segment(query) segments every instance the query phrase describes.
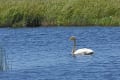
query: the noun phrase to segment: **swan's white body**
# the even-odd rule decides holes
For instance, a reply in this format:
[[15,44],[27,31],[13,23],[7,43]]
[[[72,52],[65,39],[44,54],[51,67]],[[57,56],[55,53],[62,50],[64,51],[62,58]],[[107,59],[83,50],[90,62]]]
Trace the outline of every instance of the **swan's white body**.
[[94,51],[92,49],[84,48],[76,50],[76,39],[73,35],[71,38],[70,36],[70,40],[74,41],[73,49],[72,50],[72,54],[75,55],[79,55],[77,54],[84,55],[90,55],[94,53]]
[[81,48],[83,49],[74,50],[76,51],[72,53],[75,55],[79,54],[82,55],[89,55],[94,53],[95,52],[91,49],[85,48]]

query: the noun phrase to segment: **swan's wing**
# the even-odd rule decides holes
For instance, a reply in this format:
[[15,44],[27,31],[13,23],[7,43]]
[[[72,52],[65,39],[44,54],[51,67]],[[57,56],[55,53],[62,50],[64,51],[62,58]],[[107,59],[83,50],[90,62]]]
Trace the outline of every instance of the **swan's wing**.
[[85,54],[88,55],[86,54],[90,54],[94,52],[93,50],[85,48],[81,48],[83,49],[79,49],[74,52],[74,54],[83,54],[81,55]]
[[84,54],[85,50],[83,49],[79,49],[75,51],[74,54]]

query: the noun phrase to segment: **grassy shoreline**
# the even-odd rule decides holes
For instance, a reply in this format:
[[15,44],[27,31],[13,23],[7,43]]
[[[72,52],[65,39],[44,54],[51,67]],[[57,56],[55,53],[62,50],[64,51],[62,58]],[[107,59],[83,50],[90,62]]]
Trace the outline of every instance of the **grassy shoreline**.
[[9,27],[7,26],[14,27],[25,27],[48,26],[120,26],[120,0],[115,0],[117,1],[111,0],[9,0],[3,1],[5,0],[0,0],[0,27]]

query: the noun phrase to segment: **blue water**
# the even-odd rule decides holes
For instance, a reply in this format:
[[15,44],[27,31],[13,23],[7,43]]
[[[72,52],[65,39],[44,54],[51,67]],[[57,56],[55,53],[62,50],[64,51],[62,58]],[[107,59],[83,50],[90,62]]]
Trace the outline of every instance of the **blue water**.
[[[81,27],[82,28],[75,27],[67,28],[69,27],[63,28],[65,27],[53,27],[49,28],[21,28],[17,29],[5,28],[1,28],[0,31],[0,47],[2,47],[5,49],[7,56],[7,61],[9,66],[9,70],[5,72],[0,72],[0,80],[120,80],[120,31],[120,27],[111,28],[103,27],[105,28],[97,27],[85,27],[87,28]],[[93,49],[96,52],[93,55],[79,56],[74,57],[71,55],[72,43],[69,39],[70,35],[71,37],[73,35],[77,37],[77,47],[79,48],[83,48],[85,47]]]

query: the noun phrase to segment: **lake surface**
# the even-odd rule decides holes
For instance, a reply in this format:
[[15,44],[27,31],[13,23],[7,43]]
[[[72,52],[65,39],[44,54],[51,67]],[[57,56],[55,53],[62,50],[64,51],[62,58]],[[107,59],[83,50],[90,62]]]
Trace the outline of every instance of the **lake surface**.
[[[51,28],[21,28],[17,29],[5,28],[1,28],[0,31],[0,47],[4,48],[6,52],[7,56],[7,61],[9,66],[9,70],[5,72],[0,72],[0,80],[120,80],[120,27],[117,27],[113,28],[113,27],[109,28],[103,27],[105,28],[97,27],[85,27],[87,28],[81,27],[82,28],[76,27],[70,27],[72,28],[64,27],[53,27]],[[96,53],[92,55],[80,56],[73,57],[71,54],[72,47],[73,43],[69,40],[69,37],[73,35],[77,37],[77,48],[83,48],[85,47],[93,49]]]

